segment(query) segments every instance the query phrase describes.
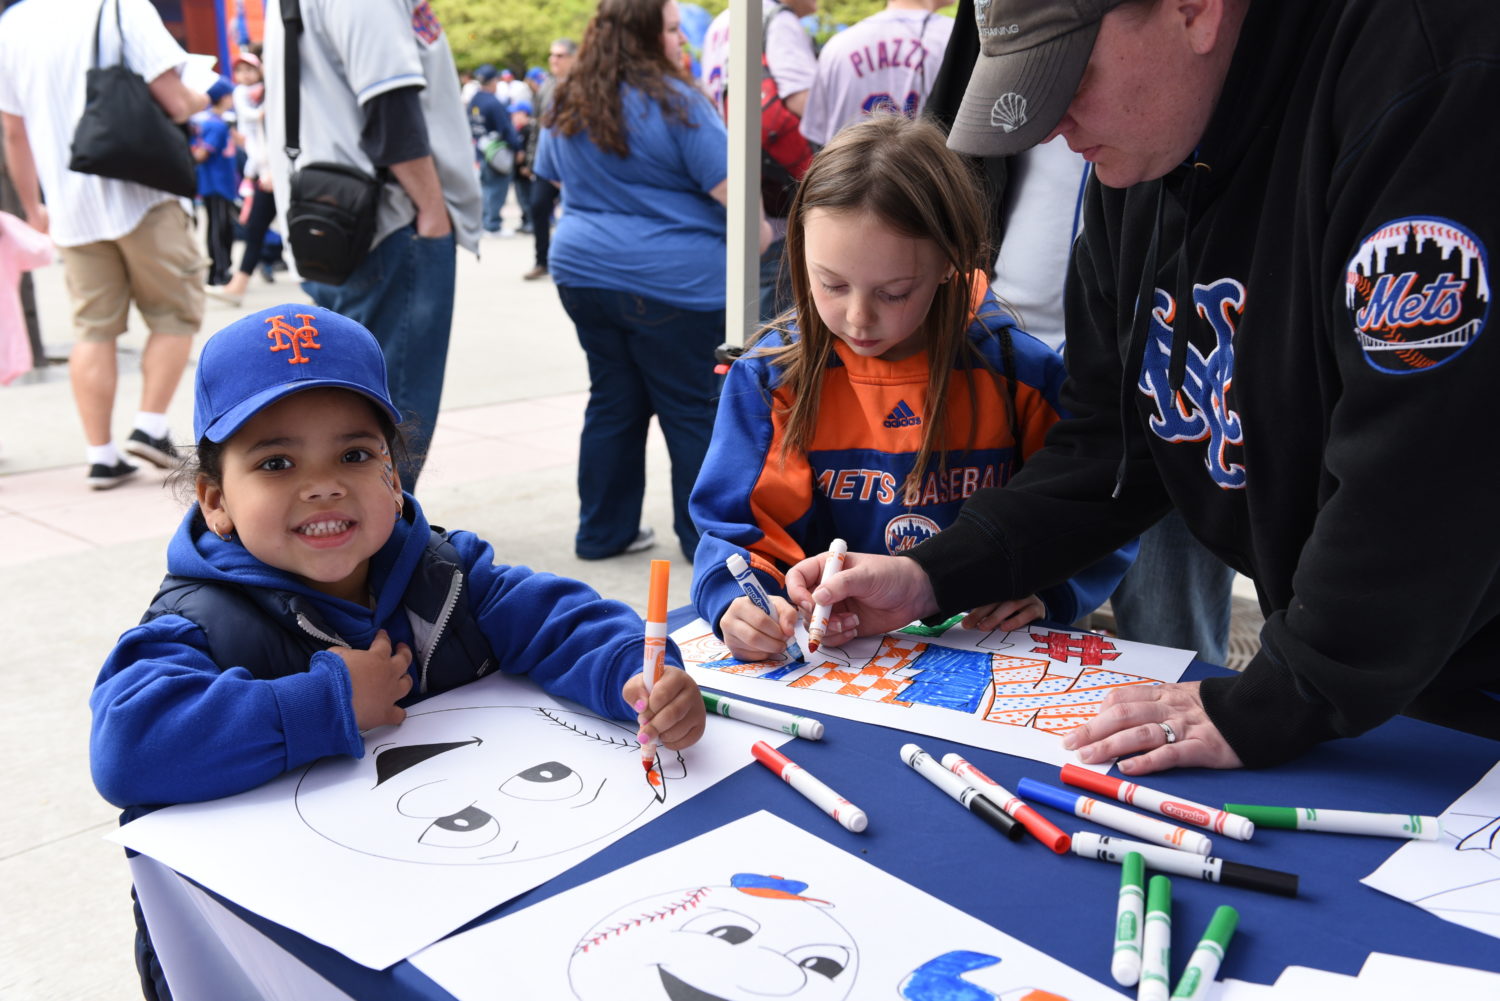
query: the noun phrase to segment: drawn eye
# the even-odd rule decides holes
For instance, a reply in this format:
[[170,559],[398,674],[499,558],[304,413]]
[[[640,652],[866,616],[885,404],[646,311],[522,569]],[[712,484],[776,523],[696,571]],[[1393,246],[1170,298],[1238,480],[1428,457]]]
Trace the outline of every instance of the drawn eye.
[[559,801],[573,796],[582,790],[582,779],[571,768],[557,761],[547,761],[520,772],[505,781],[499,788],[503,794],[524,800],[541,801]]
[[707,935],[721,940],[732,945],[737,945],[749,940],[761,929],[759,923],[747,916],[733,911],[719,910],[698,915],[681,927],[681,931]]
[[831,980],[839,976],[847,966],[849,961],[849,954],[847,949],[841,946],[829,944],[803,946],[786,953],[789,959],[803,969],[820,975]]
[[442,848],[466,848],[486,844],[499,834],[499,825],[490,814],[475,806],[471,805],[459,811],[436,819],[424,831],[419,839],[419,843]]

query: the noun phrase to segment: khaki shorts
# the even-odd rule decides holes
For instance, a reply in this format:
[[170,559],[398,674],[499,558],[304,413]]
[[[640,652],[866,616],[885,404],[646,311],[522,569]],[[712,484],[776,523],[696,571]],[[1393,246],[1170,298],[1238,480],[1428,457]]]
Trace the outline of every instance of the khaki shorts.
[[74,306],[75,335],[81,341],[111,341],[126,331],[128,307],[133,299],[149,332],[191,336],[201,329],[205,305],[203,286],[206,262],[203,251],[195,243],[188,215],[177,201],[168,199],[149,209],[135,229],[119,239],[93,242],[74,247],[59,248],[67,287]]

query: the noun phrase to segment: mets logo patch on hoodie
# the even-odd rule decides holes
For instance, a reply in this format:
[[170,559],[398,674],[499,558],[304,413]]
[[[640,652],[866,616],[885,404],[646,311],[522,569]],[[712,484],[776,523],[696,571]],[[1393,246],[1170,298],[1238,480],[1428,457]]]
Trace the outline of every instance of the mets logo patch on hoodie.
[[1411,374],[1433,369],[1459,356],[1480,336],[1486,324],[1490,299],[1486,249],[1474,234],[1456,222],[1437,217],[1414,216],[1390,221],[1365,238],[1346,268],[1346,304],[1355,335],[1367,363],[1380,372]]

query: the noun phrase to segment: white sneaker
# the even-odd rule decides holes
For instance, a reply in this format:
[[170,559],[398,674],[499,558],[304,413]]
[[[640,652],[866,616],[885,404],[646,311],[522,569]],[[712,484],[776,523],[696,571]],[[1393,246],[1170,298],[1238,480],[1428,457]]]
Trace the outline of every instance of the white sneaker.
[[623,553],[634,553],[643,551],[654,547],[656,541],[654,529],[643,525],[639,530],[637,536],[624,548]]
[[508,239],[516,236],[517,232],[514,228],[504,225],[503,225],[496,235],[500,238]]

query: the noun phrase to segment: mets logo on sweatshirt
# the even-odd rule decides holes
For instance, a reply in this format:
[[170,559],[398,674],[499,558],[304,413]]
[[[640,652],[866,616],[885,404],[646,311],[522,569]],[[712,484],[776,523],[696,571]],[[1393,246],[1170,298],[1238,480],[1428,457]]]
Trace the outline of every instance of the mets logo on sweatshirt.
[[1486,323],[1490,301],[1486,248],[1474,234],[1460,224],[1443,218],[1415,216],[1391,221],[1366,237],[1346,268],[1346,304],[1354,331],[1367,363],[1380,372],[1410,374],[1435,368],[1460,355],[1481,335]]
[[888,553],[894,556],[905,552],[939,532],[939,526],[931,519],[920,515],[906,514],[897,517],[888,522],[884,530],[884,539]]
[[1234,338],[1236,319],[1244,312],[1245,288],[1235,279],[1223,278],[1209,284],[1193,286],[1193,306],[1214,334],[1214,345],[1206,355],[1192,342],[1185,344],[1185,367],[1181,388],[1174,392],[1170,384],[1170,362],[1175,339],[1174,324],[1178,322],[1177,306],[1171,295],[1160,289],[1155,289],[1149,335],[1136,388],[1152,401],[1153,412],[1147,425],[1157,437],[1172,444],[1197,444],[1204,450],[1204,467],[1220,489],[1243,489],[1246,482],[1245,466],[1239,460],[1243,437],[1241,418],[1228,399],[1234,375]]

